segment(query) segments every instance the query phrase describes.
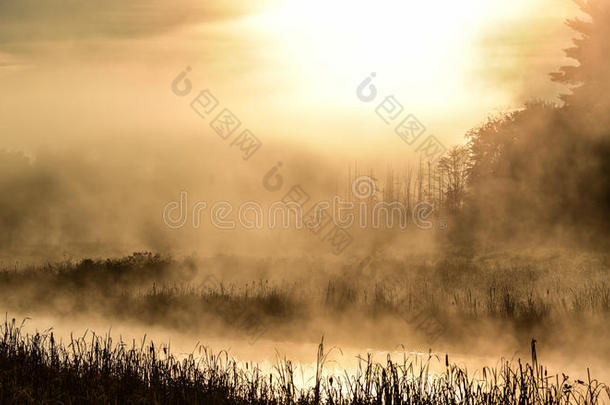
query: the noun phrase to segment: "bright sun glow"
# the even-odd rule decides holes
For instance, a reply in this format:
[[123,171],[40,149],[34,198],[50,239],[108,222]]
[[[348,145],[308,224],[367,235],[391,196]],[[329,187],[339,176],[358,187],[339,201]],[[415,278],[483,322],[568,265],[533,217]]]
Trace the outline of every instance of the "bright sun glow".
[[[432,53],[436,50],[446,50],[452,43],[471,32],[477,21],[483,20],[489,9],[488,0],[474,0],[458,2],[446,1],[441,5],[436,2],[418,2],[387,0],[382,0],[375,2],[356,2],[348,0],[288,0],[271,13],[272,24],[283,29],[288,36],[286,40],[298,38],[311,43],[312,48],[325,56],[346,57],[345,63],[355,62],[349,58],[359,55],[366,49],[369,58],[385,62],[392,62],[413,59],[412,52]],[[409,50],[402,48],[405,43],[411,45]]]
[[262,30],[270,33],[272,38],[276,38],[277,54],[282,55],[281,63],[299,71],[296,75],[305,87],[324,87],[328,99],[333,97],[332,87],[343,81],[352,84],[374,69],[396,86],[405,86],[419,93],[441,89],[450,95],[464,90],[456,87],[465,81],[459,79],[472,63],[474,42],[481,27],[498,8],[494,3],[487,0],[443,1],[438,2],[385,0],[373,2],[361,2],[350,0],[285,0],[256,18],[255,22]]

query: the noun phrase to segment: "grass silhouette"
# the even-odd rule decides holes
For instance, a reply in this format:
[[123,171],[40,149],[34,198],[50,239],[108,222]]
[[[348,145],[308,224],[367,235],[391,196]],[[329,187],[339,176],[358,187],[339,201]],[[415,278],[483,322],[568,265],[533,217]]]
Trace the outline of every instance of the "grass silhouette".
[[0,403],[39,404],[116,403],[179,404],[183,403],[204,404],[421,404],[598,404],[610,398],[610,389],[589,376],[586,381],[572,381],[567,376],[549,375],[547,369],[538,363],[535,341],[532,341],[532,357],[530,362],[503,363],[499,368],[484,368],[473,375],[449,361],[446,355],[440,372],[432,372],[431,363],[439,360],[431,355],[421,361],[404,355],[402,361],[374,362],[371,355],[360,359],[359,367],[350,374],[330,375],[323,372],[327,357],[323,339],[318,348],[315,379],[303,388],[294,384],[294,365],[288,360],[279,358],[273,372],[265,373],[253,363],[240,364],[223,352],[215,354],[203,346],[180,360],[165,346],[158,346],[143,339],[139,345],[134,340],[130,346],[122,342],[113,343],[112,338],[93,335],[73,338],[66,345],[56,341],[52,332],[24,334],[21,325],[7,319],[0,327]]

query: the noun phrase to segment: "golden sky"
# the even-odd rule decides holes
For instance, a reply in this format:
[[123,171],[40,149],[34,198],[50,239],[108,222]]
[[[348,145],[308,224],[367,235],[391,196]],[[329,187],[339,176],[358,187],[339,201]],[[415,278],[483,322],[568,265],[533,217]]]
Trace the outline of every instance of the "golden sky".
[[169,84],[187,65],[193,69],[189,76],[196,90],[208,88],[264,141],[300,145],[326,152],[338,150],[356,155],[373,152],[406,157],[411,151],[375,113],[375,105],[363,103],[356,96],[356,87],[373,71],[380,97],[392,95],[405,107],[405,113],[415,114],[432,133],[448,145],[461,142],[466,131],[496,111],[517,107],[530,98],[554,99],[562,88],[549,82],[547,74],[566,62],[562,51],[573,36],[562,20],[578,15],[576,7],[569,0],[476,0],[423,2],[388,0],[366,1],[279,0],[249,1],[90,0],[86,2],[59,0],[0,1],[0,130],[5,148],[28,150],[90,136],[135,136],[153,133],[156,140],[205,130],[185,103],[170,92]]

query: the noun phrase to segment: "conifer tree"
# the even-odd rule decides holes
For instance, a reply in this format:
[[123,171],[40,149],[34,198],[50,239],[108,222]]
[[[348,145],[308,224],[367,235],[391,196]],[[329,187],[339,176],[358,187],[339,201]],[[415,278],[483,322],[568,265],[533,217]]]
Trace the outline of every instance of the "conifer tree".
[[566,55],[577,62],[577,65],[562,66],[559,71],[551,74],[552,80],[570,86],[571,94],[565,94],[561,97],[566,106],[574,108],[584,113],[588,118],[592,118],[597,122],[602,121],[610,124],[610,0],[574,0],[581,10],[587,15],[586,19],[571,19],[566,21],[567,25],[579,34],[573,41],[574,46],[565,50]]

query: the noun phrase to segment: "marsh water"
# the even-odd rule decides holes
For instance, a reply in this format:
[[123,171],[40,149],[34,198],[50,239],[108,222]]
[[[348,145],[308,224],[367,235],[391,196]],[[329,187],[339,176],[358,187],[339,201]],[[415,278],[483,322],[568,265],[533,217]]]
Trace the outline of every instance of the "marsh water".
[[[21,314],[10,314],[18,319],[24,319],[23,333],[52,332],[61,341],[68,344],[72,337],[110,336],[115,344],[122,342],[129,348],[133,343],[137,348],[144,342],[154,342],[157,347],[167,347],[174,356],[181,358],[191,355],[201,359],[204,347],[212,353],[219,355],[221,359],[234,359],[243,367],[256,365],[265,374],[277,374],[277,366],[288,360],[292,361],[296,387],[310,387],[315,379],[317,363],[316,356],[321,341],[273,340],[262,337],[254,341],[246,337],[229,337],[203,333],[197,334],[183,333],[164,328],[83,316],[69,319],[40,316],[29,318]],[[489,341],[484,344],[481,338],[473,338],[472,345],[442,345],[426,349],[420,343],[410,342],[407,333],[400,344],[375,345],[371,346],[354,344],[353,338],[349,344],[342,343],[341,338],[328,334],[323,336],[325,360],[323,370],[325,376],[353,376],[365,365],[368,355],[376,363],[385,364],[389,358],[400,364],[411,364],[415,369],[428,364],[431,375],[443,372],[447,355],[450,362],[468,371],[472,379],[481,378],[483,367],[500,368],[507,360],[515,364],[520,358],[524,363],[531,361],[530,341],[509,347],[505,342]],[[610,370],[604,356],[594,350],[583,341],[580,346],[545,347],[543,342],[538,342],[538,359],[548,370],[549,376],[565,374],[572,379],[586,380],[588,370],[591,376],[603,382],[610,381]]]

